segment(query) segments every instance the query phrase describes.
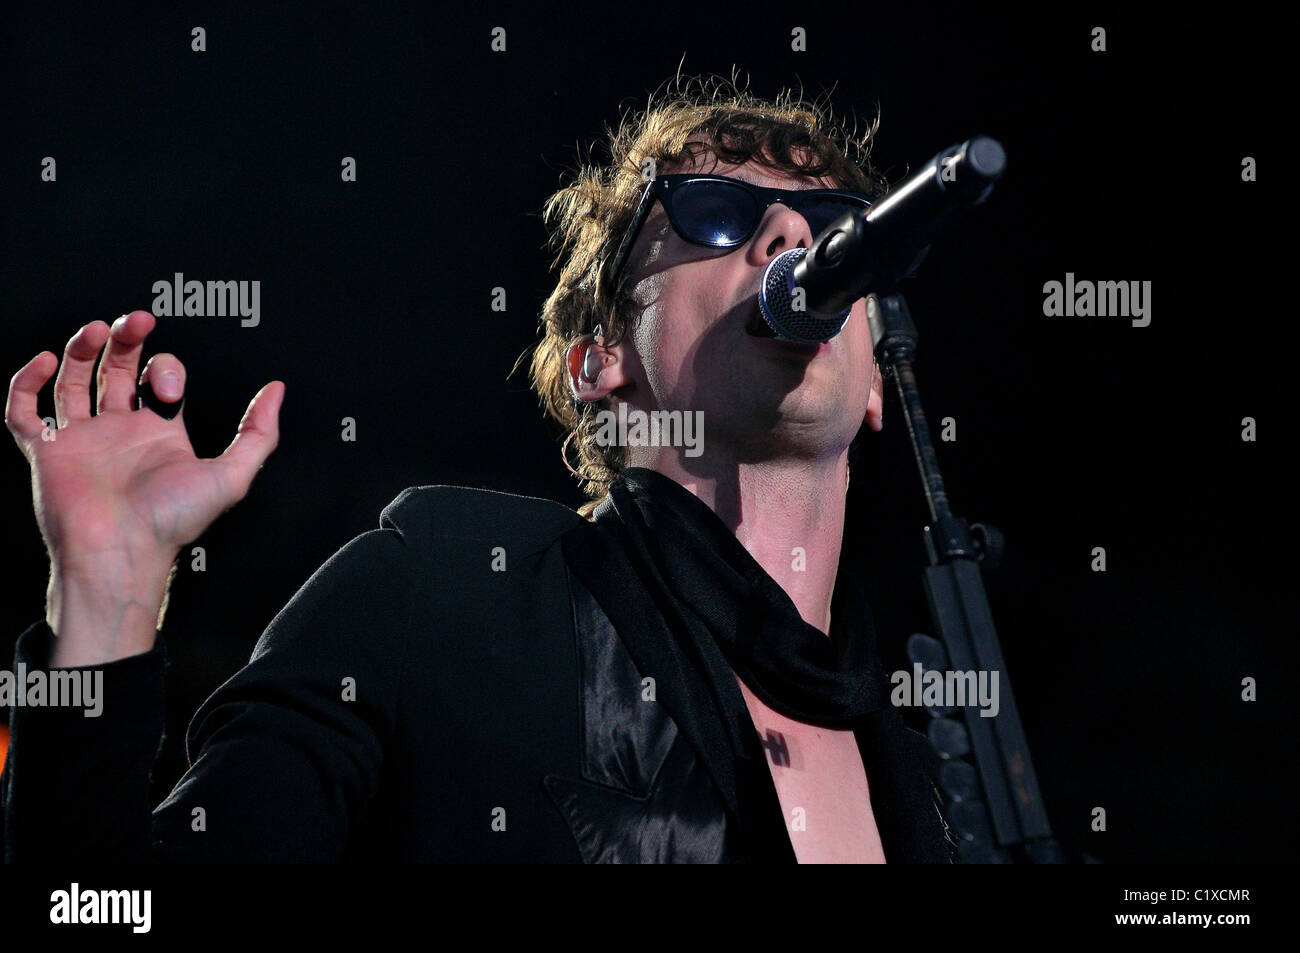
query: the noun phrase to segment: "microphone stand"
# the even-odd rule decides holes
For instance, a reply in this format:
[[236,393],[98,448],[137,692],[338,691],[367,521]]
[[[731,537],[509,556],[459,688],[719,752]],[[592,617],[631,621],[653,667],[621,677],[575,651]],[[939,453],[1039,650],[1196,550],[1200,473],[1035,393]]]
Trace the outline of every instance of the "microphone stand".
[[939,783],[948,801],[947,820],[958,840],[960,863],[1063,863],[1065,858],[1051,831],[1007,674],[978,563],[994,567],[1002,552],[1002,536],[994,527],[968,524],[951,512],[912,366],[919,335],[902,295],[867,296],[867,311],[876,355],[896,383],[903,414],[917,462],[930,515],[923,534],[930,562],[922,576],[938,640],[917,634],[908,639],[908,658],[929,671],[999,672],[999,714],[986,719],[968,698],[962,710],[964,725],[953,718],[957,707],[926,706],[933,718],[927,735],[940,760]]

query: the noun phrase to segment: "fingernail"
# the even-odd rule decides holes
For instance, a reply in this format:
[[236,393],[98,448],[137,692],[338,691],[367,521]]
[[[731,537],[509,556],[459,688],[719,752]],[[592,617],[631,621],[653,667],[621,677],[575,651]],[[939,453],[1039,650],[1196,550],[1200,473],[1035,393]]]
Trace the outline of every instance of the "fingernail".
[[175,372],[168,371],[161,373],[158,383],[158,391],[161,396],[170,397],[176,397],[180,395],[181,389],[179,376]]

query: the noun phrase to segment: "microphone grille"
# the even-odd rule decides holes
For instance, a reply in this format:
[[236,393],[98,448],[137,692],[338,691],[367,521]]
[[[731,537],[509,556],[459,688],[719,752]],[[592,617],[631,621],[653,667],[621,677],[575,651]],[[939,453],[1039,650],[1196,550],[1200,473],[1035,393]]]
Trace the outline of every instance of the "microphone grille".
[[765,321],[778,336],[802,342],[823,342],[839,333],[846,322],[850,312],[849,308],[836,315],[819,314],[805,309],[797,310],[793,307],[795,287],[793,273],[795,267],[807,253],[806,248],[797,248],[781,254],[770,262],[764,273],[759,295],[760,311]]

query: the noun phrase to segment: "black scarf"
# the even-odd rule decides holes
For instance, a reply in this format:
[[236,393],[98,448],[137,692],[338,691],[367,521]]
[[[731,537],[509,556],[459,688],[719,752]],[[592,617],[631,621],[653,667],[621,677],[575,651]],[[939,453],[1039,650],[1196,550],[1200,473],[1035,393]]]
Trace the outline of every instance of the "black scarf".
[[794,859],[763,751],[733,672],[768,706],[795,720],[836,728],[859,727],[866,717],[888,708],[888,681],[879,666],[865,597],[859,583],[840,571],[833,600],[830,637],[803,620],[793,602],[707,504],[672,479],[646,468],[626,468],[590,522],[565,538],[565,558],[600,602],[643,673],[658,673],[659,698],[701,752],[724,797],[748,833],[754,860]]
[[882,707],[887,697],[887,684],[874,662],[874,641],[863,596],[856,581],[839,576],[832,607],[830,636],[803,620],[791,598],[769,575],[707,504],[674,480],[648,468],[631,467],[611,488],[610,496],[643,582],[652,585],[675,611],[674,629],[684,628],[712,671],[727,663],[762,701],[788,718],[839,729]]

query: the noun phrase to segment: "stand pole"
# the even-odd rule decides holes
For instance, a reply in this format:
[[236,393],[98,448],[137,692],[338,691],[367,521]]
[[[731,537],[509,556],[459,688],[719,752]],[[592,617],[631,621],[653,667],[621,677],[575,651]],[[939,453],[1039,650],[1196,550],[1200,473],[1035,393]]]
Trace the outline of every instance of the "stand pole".
[[989,527],[971,526],[951,512],[912,365],[919,335],[902,295],[868,296],[867,311],[877,358],[896,384],[930,514],[924,537],[931,565],[924,570],[924,584],[938,640],[914,635],[908,642],[909,657],[927,670],[998,673],[998,715],[985,718],[969,698],[962,711],[964,725],[950,717],[957,708],[932,708],[929,738],[941,761],[940,784],[948,801],[948,821],[957,837],[962,862],[1004,862],[1061,863],[1065,859],[1050,829],[977,562],[995,563],[1001,552],[1001,535]]

